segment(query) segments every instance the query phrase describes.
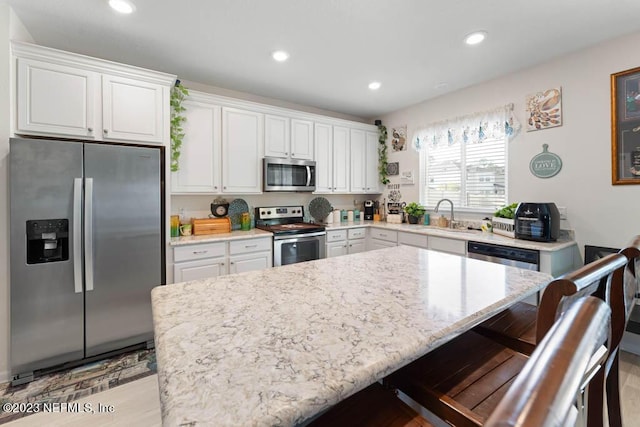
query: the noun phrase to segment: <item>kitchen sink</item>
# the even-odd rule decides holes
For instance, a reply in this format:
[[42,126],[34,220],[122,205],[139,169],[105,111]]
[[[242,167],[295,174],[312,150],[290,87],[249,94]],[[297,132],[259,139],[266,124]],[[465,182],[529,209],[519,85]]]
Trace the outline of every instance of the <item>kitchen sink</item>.
[[480,232],[480,230],[471,230],[467,229],[442,227],[431,225],[424,225],[423,228],[433,230],[438,230],[446,232],[452,232],[473,233]]

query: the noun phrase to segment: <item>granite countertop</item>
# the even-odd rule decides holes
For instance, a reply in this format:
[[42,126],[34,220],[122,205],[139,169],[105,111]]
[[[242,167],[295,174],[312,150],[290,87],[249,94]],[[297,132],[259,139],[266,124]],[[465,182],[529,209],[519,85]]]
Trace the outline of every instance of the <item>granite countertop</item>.
[[254,229],[244,231],[240,230],[231,231],[230,233],[221,233],[205,235],[196,235],[188,236],[172,237],[170,241],[170,246],[177,246],[224,241],[233,240],[237,240],[266,237],[270,237],[274,234],[270,232],[254,228]]
[[517,301],[537,292],[551,280],[550,275],[408,246],[391,248],[295,264],[264,270],[157,287],[152,290],[153,314],[163,425],[289,426],[298,424],[412,361]]
[[344,222],[326,225],[327,231],[351,228],[366,227],[382,228],[384,229],[421,234],[468,241],[474,241],[514,247],[544,251],[556,251],[576,244],[575,240],[565,234],[561,234],[560,238],[555,242],[538,242],[511,238],[493,233],[489,233],[473,230],[443,228],[431,225],[427,226],[418,224],[395,224],[376,221],[355,221],[353,222]]

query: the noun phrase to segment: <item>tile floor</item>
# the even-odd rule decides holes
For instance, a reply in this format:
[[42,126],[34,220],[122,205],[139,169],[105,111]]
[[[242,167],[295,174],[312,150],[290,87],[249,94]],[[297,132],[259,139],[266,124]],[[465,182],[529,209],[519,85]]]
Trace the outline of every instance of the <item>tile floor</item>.
[[[77,402],[82,406],[88,403],[94,411],[101,405],[110,405],[114,408],[112,412],[97,413],[41,413],[14,420],[4,425],[8,427],[46,426],[59,427],[84,427],[90,423],[91,427],[111,427],[136,425],[141,426],[160,426],[161,424],[157,374],[148,374],[142,378],[102,391],[97,388],[92,389],[100,392],[80,398]],[[621,388],[623,419],[625,427],[640,427],[640,356],[629,353],[621,352]]]

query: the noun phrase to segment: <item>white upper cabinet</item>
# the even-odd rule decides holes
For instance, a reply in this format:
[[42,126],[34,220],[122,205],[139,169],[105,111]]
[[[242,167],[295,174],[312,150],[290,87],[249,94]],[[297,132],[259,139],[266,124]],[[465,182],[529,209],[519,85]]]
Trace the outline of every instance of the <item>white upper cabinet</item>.
[[182,103],[186,110],[184,114],[186,119],[183,124],[184,136],[179,159],[179,170],[172,173],[171,180],[172,193],[216,193],[221,192],[221,107],[211,103],[194,100],[190,97]]
[[170,100],[164,99],[163,92],[164,88],[160,85],[128,78],[106,75],[102,75],[102,82],[103,140],[121,140],[163,143],[163,119],[164,103]]
[[315,150],[316,172],[316,193],[328,193],[333,192],[333,130],[331,125],[320,123],[315,123]]
[[353,193],[362,193],[366,192],[366,185],[365,181],[366,177],[366,170],[365,133],[363,130],[355,129],[350,129],[350,155],[351,159],[350,164],[350,191]]
[[290,158],[290,153],[291,140],[290,137],[290,118],[271,115],[265,115],[265,155],[271,157],[275,157]]
[[262,193],[262,160],[264,156],[264,115],[253,111],[222,107],[222,128],[223,192],[235,194],[246,193]]
[[349,193],[349,188],[350,152],[349,148],[350,134],[350,129],[345,127],[338,126],[334,126],[333,131],[333,191],[340,193]]
[[265,155],[269,157],[274,157],[298,159],[313,160],[314,155],[313,148],[313,139],[314,127],[312,121],[267,114],[265,117]]
[[365,184],[365,193],[381,193],[381,185],[379,179],[379,174],[378,167],[379,163],[378,146],[379,144],[378,139],[379,135],[377,132],[367,131],[365,133],[365,157],[366,161]]
[[86,138],[94,138],[96,134],[100,135],[99,125],[94,114],[96,107],[95,103],[100,99],[100,86],[99,74],[94,72],[35,60],[17,58],[17,129],[21,131],[46,134],[75,136]]
[[297,159],[314,160],[314,126],[313,122],[309,120],[291,119],[291,158]]
[[15,78],[16,94],[16,119],[14,125],[14,133],[114,141],[169,144],[170,87],[175,80],[175,76],[25,43],[12,41],[11,48],[17,65]]

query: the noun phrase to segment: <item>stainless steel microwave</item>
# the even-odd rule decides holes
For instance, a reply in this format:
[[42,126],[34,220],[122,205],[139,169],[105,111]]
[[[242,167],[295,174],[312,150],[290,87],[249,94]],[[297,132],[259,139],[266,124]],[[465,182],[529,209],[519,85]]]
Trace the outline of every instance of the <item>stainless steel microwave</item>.
[[263,173],[264,172],[263,182],[264,192],[275,191],[310,192],[315,191],[316,169],[316,161],[264,157]]

